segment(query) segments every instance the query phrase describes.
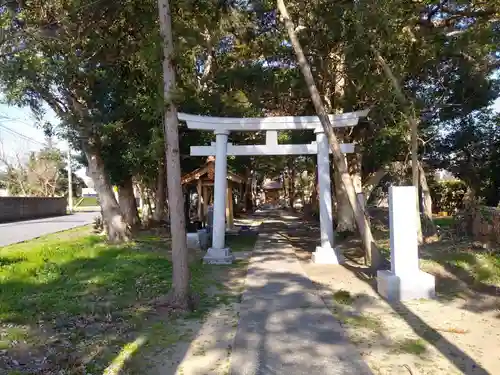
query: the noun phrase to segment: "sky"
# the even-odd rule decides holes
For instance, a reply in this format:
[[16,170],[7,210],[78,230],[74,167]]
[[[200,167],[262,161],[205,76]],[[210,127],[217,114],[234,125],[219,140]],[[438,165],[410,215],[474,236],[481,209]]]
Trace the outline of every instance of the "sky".
[[[36,122],[29,108],[21,108],[0,104],[0,155],[5,155],[10,159],[27,155],[31,152],[40,150],[47,145],[47,140],[42,129],[36,126]],[[53,111],[47,107],[43,122],[49,122],[55,126],[59,125],[59,121]],[[69,149],[66,141],[55,138],[53,140],[53,146],[65,152]],[[80,178],[86,178],[85,169],[83,168],[75,172]]]

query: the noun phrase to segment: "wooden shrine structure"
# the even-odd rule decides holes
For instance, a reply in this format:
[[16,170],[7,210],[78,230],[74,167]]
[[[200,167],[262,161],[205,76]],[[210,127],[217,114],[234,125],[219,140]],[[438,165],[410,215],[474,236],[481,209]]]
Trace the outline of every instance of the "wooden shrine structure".
[[[209,156],[204,166],[184,175],[181,180],[182,184],[189,191],[194,185],[198,196],[197,213],[198,220],[206,226],[208,215],[208,208],[214,201],[214,195],[215,161],[215,157]],[[234,189],[240,187],[245,182],[244,178],[234,173],[227,171],[227,178],[226,201],[226,227],[229,229],[233,228],[234,220],[234,210],[233,193]]]

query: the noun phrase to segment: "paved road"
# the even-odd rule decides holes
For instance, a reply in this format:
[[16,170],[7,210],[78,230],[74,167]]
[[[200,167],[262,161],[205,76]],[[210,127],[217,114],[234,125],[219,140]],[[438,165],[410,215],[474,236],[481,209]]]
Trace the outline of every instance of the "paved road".
[[3,246],[28,240],[52,233],[61,231],[85,225],[92,223],[94,218],[99,213],[93,212],[81,212],[70,215],[17,222],[12,222],[0,224],[0,247]]

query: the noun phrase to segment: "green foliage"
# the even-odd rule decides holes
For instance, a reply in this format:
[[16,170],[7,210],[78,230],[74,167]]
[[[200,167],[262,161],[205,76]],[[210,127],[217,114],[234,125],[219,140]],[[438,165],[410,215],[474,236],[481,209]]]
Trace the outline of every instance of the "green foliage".
[[497,206],[500,200],[500,160],[499,156],[500,144],[500,115],[487,111],[476,113],[444,124],[445,131],[431,150],[431,161],[435,167],[445,168],[465,182],[477,198],[483,199],[485,204],[491,206]]
[[[1,179],[11,195],[34,196],[47,196],[47,197],[64,195],[67,191],[67,173],[63,155],[60,150],[53,148],[46,148],[36,152],[32,152],[26,157],[19,156],[13,159],[3,157],[2,163],[5,169],[5,172]],[[79,187],[81,180],[74,175],[74,190]]]
[[462,207],[464,197],[467,190],[467,185],[463,181],[457,180],[450,181],[444,181],[436,182],[430,185],[431,194],[433,201],[433,208],[435,212],[444,212],[453,213]]
[[[470,1],[450,4],[431,1],[410,2],[401,0],[343,2],[294,0],[287,3],[294,20],[302,29],[299,34],[320,90],[329,111],[348,111],[371,107],[370,117],[351,130],[337,132],[342,141],[359,143],[363,154],[363,175],[368,175],[387,163],[406,160],[409,152],[407,117],[414,113],[420,120],[420,136],[425,145],[418,150],[424,158],[451,152],[438,150],[428,141],[439,139],[444,126],[452,128],[455,135],[471,133],[459,124],[483,111],[498,94],[498,77],[492,74],[498,65],[497,0],[481,7]],[[29,3],[21,2],[19,10],[0,13],[5,32],[2,47],[0,81],[9,103],[31,106],[37,115],[42,113],[42,102],[48,103],[63,121],[60,134],[71,140],[76,150],[85,145],[101,148],[106,168],[115,184],[132,175],[149,187],[154,186],[159,161],[163,154],[162,116],[164,108],[162,89],[162,51],[158,28],[156,2],[127,0],[118,4],[109,1],[37,0]],[[180,111],[210,115],[233,116],[302,115],[314,114],[310,98],[272,1],[258,0],[248,2],[175,0],[172,5],[175,52],[174,59],[178,86],[173,96]],[[244,175],[266,171],[267,177],[278,178],[289,165],[312,170],[304,158],[233,158],[229,160],[229,169]],[[180,140],[182,169],[186,173],[198,167],[205,160],[189,157],[189,146],[196,144],[206,144],[214,139],[211,133],[190,131],[181,123]],[[399,80],[409,101],[405,106],[396,100],[391,86],[373,56],[373,47],[383,55]],[[493,173],[485,180],[481,171],[479,180],[489,181],[476,188],[492,202],[499,187]],[[307,143],[314,139],[312,132],[282,132],[280,142]],[[263,134],[235,132],[230,135],[233,143],[254,144],[263,142]],[[445,140],[452,149],[461,147]],[[469,179],[456,174],[470,185]]]

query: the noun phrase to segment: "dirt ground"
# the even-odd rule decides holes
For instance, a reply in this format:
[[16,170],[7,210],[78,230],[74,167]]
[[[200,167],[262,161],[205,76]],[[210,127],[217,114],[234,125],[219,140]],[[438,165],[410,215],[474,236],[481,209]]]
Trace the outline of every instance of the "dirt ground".
[[[500,374],[500,297],[498,286],[479,283],[463,277],[445,264],[434,261],[421,261],[422,269],[435,275],[438,297],[434,300],[418,300],[390,305],[376,293],[376,281],[359,262],[349,261],[345,266],[325,265],[316,265],[309,262],[314,243],[310,239],[317,237],[315,225],[288,234],[305,271],[317,287],[325,302],[346,329],[348,335],[376,375],[423,374],[443,375],[458,374]],[[360,253],[355,245],[344,240],[343,249],[346,254]],[[435,245],[431,251],[439,251]]]
[[[148,363],[147,375],[229,375],[230,357],[239,317],[239,308],[242,294],[244,290],[248,261],[251,251],[239,251],[235,243],[233,244],[236,263],[230,266],[212,265],[206,267],[210,274],[208,278],[212,280],[212,284],[209,289],[209,293],[218,301],[217,308],[212,309],[201,318],[187,319],[182,318],[175,322],[176,330],[176,335],[165,350],[159,352],[141,363]],[[234,220],[237,227],[243,225],[256,228],[260,225],[261,220],[251,217],[245,217]],[[203,253],[196,253],[193,258],[200,258]],[[245,250],[251,250],[245,242]],[[140,369],[135,369],[134,374],[139,373]],[[146,367],[141,369],[146,371]]]
[[[166,350],[158,352],[154,357],[150,357],[147,372],[151,375],[227,375],[229,371],[229,361],[239,316],[240,297],[243,290],[246,274],[246,266],[245,259],[240,259],[241,267],[212,266],[211,274],[214,282],[213,292],[214,298],[225,299],[216,309],[212,309],[203,319],[180,319],[176,323],[178,340],[170,344]],[[241,258],[246,258],[248,254],[239,254]],[[223,295],[219,292],[224,289]]]

